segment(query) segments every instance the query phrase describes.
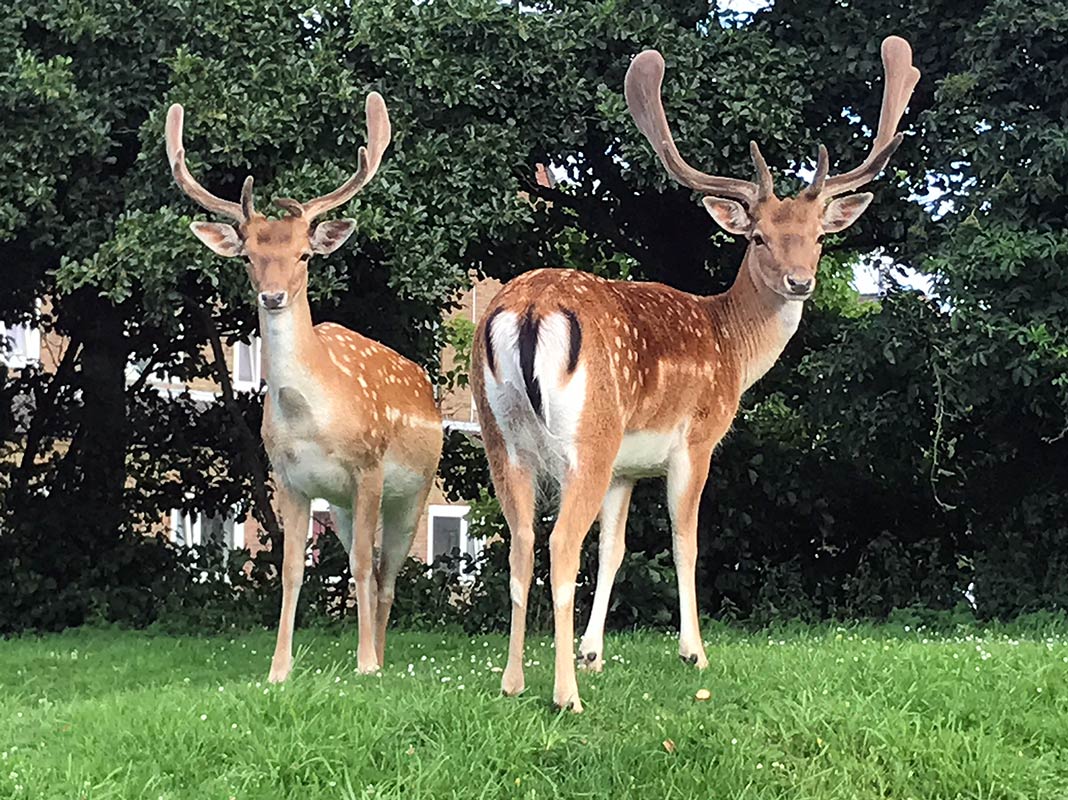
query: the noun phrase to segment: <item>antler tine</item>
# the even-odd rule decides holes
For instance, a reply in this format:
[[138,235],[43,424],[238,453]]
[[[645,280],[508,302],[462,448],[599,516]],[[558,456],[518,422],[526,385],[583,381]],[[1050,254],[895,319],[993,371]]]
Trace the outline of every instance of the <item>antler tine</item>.
[[829,177],[826,181],[822,194],[826,197],[831,197],[852,191],[877,177],[903,139],[903,134],[895,132],[920,76],[919,70],[912,65],[912,49],[905,39],[897,36],[889,36],[882,43],[882,58],[884,67],[885,81],[879,125],[868,156],[861,165],[845,174]]
[[750,143],[750,151],[757,173],[758,199],[762,200],[765,199],[774,193],[773,184],[773,178],[766,162],[756,142],[751,140]]
[[391,126],[385,102],[379,92],[371,92],[366,98],[367,145],[358,149],[359,166],[357,172],[339,188],[330,193],[303,204],[303,213],[309,220],[347,202],[371,180],[379,168],[382,156],[391,139]]
[[300,202],[290,198],[277,198],[273,200],[274,205],[288,212],[290,216],[299,217],[304,215],[304,207]]
[[817,168],[812,181],[804,192],[805,196],[811,198],[817,198],[823,191],[829,170],[829,156],[828,151],[825,145],[820,144],[818,150]]
[[682,158],[673,140],[661,99],[661,87],[665,69],[664,59],[656,50],[645,50],[633,59],[626,73],[624,91],[629,110],[639,129],[647,138],[669,174],[678,182],[696,191],[738,200],[751,207],[760,199],[760,187],[749,181],[709,175],[693,168]]
[[253,176],[249,175],[243,183],[240,199],[241,210],[246,220],[251,218],[255,212],[253,201]]
[[166,149],[173,176],[181,189],[192,199],[207,210],[229,217],[239,222],[244,222],[246,218],[241,204],[224,200],[214,195],[207,190],[191,175],[186,164],[182,138],[184,117],[184,108],[179,104],[173,104],[168,111],[165,132]]

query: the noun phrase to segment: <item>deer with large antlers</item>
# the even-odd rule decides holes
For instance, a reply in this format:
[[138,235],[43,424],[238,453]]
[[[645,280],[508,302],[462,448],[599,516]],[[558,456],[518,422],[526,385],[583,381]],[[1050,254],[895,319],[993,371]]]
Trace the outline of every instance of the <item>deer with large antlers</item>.
[[[357,597],[359,640],[357,658],[360,673],[374,672],[383,664],[385,636],[398,571],[404,562],[435,475],[442,447],[442,422],[428,377],[419,366],[385,346],[332,322],[313,326],[307,292],[309,258],[334,252],[351,236],[356,224],[351,218],[313,223],[315,218],[349,201],[375,175],[392,134],[386,106],[380,94],[371,93],[366,100],[368,146],[359,148],[359,170],[337,190],[305,203],[283,197],[273,201],[286,215],[273,220],[254,210],[251,175],[245,180],[238,203],[217,198],[194,179],[187,168],[182,141],[183,108],[171,105],[166,123],[166,148],[174,178],[185,193],[208,211],[233,219],[238,225],[192,222],[193,233],[210,249],[224,257],[244,257],[257,300],[266,384],[262,433],[276,479],[276,491],[284,529],[281,615],[269,681],[285,681],[292,668],[292,636],[303,573],[311,499],[321,497],[330,502],[338,535],[348,554]],[[379,560],[374,564],[373,551],[379,522],[382,530]]]
[[918,78],[908,43],[894,36],[882,43],[885,83],[880,123],[868,157],[856,169],[830,177],[828,153],[821,145],[814,179],[797,197],[780,199],[774,194],[771,174],[755,142],[750,146],[758,177],[756,182],[704,174],[683,161],[671,135],[660,97],[665,62],[659,53],[647,50],[634,58],[625,78],[625,95],[632,116],[673,179],[705,196],[702,203],[724,230],[749,240],[735,283],[726,293],[709,297],[689,295],[660,284],[608,280],[571,270],[535,270],[510,281],[494,299],[477,332],[472,364],[472,379],[494,484],[511,533],[510,553],[512,622],[503,692],[512,695],[524,689],[523,658],[526,604],[532,573],[534,503],[537,480],[547,477],[559,485],[559,512],[549,540],[555,631],[554,703],[581,712],[574,657],[574,597],[582,542],[596,517],[600,516],[599,566],[593,611],[580,646],[580,664],[595,671],[603,667],[603,632],[612,584],[624,552],[624,531],[633,482],[643,476],[666,476],[681,615],[680,657],[702,669],[708,664],[699,629],[695,582],[698,507],[713,450],[733,422],[742,394],[774,364],[798,326],[804,301],[813,294],[823,235],[844,230],[864,212],[873,195],[850,193],[875,179],[903,138],[896,130]]

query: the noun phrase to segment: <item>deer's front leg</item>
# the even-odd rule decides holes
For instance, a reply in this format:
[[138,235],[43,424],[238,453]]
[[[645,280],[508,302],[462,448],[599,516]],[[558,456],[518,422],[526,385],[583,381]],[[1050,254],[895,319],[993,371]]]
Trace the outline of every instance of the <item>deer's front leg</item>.
[[350,570],[354,578],[357,602],[359,642],[357,651],[358,669],[361,674],[375,673],[380,667],[375,645],[376,607],[377,590],[373,562],[373,549],[379,519],[383,484],[383,471],[380,464],[364,470],[360,477],[353,515],[352,548],[350,555]]
[[283,526],[284,544],[282,574],[282,603],[276,645],[268,678],[269,682],[276,683],[286,680],[292,669],[292,642],[296,611],[303,578],[310,509],[310,500],[294,490],[284,485],[279,485],[276,495]]

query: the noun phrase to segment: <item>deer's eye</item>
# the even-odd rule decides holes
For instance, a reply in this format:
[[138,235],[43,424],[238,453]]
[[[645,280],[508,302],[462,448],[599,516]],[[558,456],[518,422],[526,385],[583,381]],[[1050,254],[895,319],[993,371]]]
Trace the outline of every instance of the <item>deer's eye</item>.
[[825,234],[819,234],[816,238],[817,243],[823,244],[825,238]]
[[309,261],[312,254],[309,252],[305,252],[299,257],[299,261],[303,263],[307,263]]
[[752,243],[758,246],[762,246],[765,245],[765,241],[763,237],[758,234],[754,234],[751,239]]

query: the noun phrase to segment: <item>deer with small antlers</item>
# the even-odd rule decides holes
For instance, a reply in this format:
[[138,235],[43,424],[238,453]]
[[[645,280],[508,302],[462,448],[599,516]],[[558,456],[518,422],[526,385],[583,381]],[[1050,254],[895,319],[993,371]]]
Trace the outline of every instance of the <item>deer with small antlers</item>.
[[858,168],[830,177],[828,153],[821,145],[814,180],[796,198],[775,196],[772,177],[756,143],[751,144],[757,182],[703,174],[683,160],[672,138],[660,97],[665,62],[657,51],[644,51],[633,60],[625,79],[625,97],[633,118],[674,180],[702,194],[706,210],[724,230],[749,240],[735,283],[724,294],[708,297],[687,294],[660,284],[607,280],[579,271],[546,269],[529,272],[508,283],[489,306],[476,334],[471,376],[493,480],[510,532],[511,633],[502,691],[510,695],[522,692],[525,609],[532,575],[535,491],[540,477],[559,485],[559,509],[549,540],[555,633],[554,703],[581,712],[574,657],[574,597],[582,542],[596,517],[600,517],[599,565],[593,610],[580,647],[580,664],[595,671],[603,667],[603,632],[613,580],[623,557],[626,516],[635,479],[665,475],[680,604],[680,657],[702,669],[708,664],[699,629],[695,582],[698,507],[713,450],[731,426],[743,393],[775,363],[799,324],[804,301],[813,294],[823,235],[844,230],[864,212],[873,195],[853,192],[877,177],[903,138],[896,130],[918,78],[907,41],[891,36],[881,46],[886,79],[880,121],[869,155]]
[[[383,665],[385,637],[397,574],[406,556],[436,473],[442,446],[442,420],[425,370],[387,347],[333,322],[313,326],[307,293],[309,261],[313,255],[328,255],[343,245],[355,229],[355,220],[345,219],[313,223],[317,217],[346,203],[374,177],[392,135],[386,106],[380,94],[371,92],[366,101],[368,145],[359,149],[359,170],[337,190],[305,203],[281,197],[273,202],[286,213],[279,219],[270,219],[254,209],[251,175],[245,180],[238,204],[215,197],[195,180],[187,169],[182,141],[183,108],[172,104],[166,122],[166,148],[173,175],[182,190],[205,209],[233,220],[238,224],[192,222],[192,231],[209,249],[224,257],[244,257],[257,300],[266,381],[262,433],[276,479],[276,491],[285,533],[282,575],[282,604],[276,645],[268,680],[283,682],[292,669],[292,640],[298,596],[302,584],[311,499],[321,497],[330,503],[338,535],[348,555],[358,605],[358,670],[370,674]],[[373,550],[380,521],[382,533],[379,560],[374,564]]]

